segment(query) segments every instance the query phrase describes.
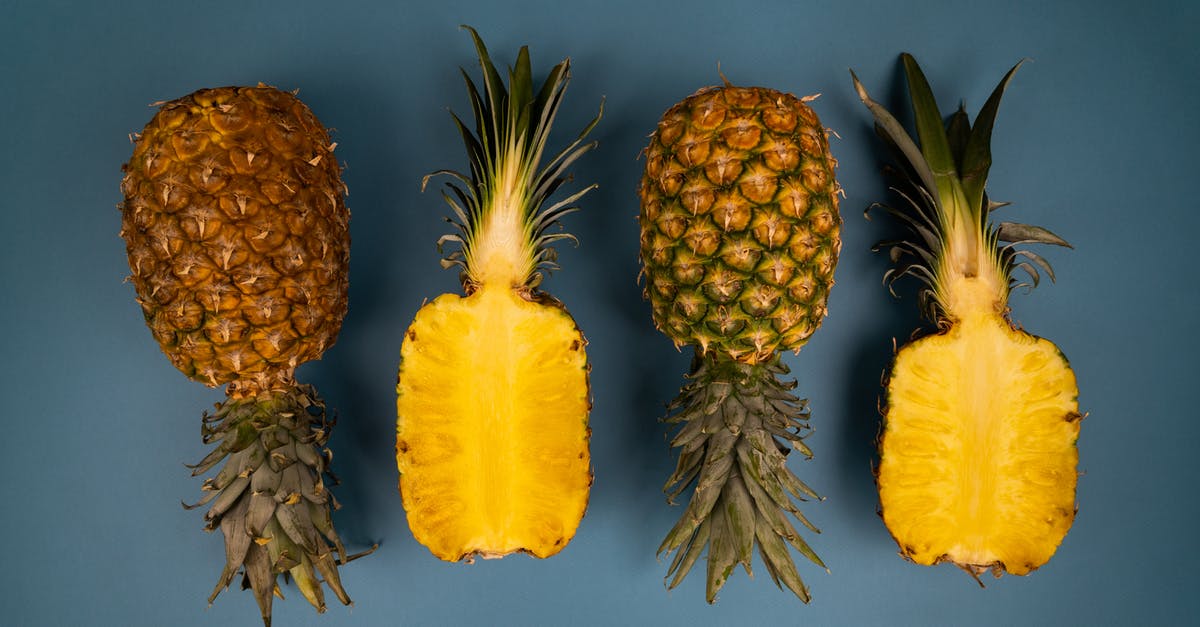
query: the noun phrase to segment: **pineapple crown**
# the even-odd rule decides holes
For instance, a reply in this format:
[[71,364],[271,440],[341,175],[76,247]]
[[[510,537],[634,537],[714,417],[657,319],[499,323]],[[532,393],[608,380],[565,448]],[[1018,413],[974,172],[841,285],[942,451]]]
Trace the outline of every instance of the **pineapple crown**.
[[[1004,310],[1009,292],[1022,287],[1032,289],[1040,282],[1042,270],[1053,281],[1053,269],[1044,258],[1031,251],[1015,246],[1031,242],[1071,247],[1065,240],[1044,228],[1026,224],[991,221],[990,212],[1009,203],[992,202],[984,191],[991,162],[990,143],[994,122],[1003,93],[1023,61],[1012,67],[993,91],[972,124],[962,104],[945,123],[922,70],[913,56],[905,52],[901,57],[906,76],[919,140],[919,148],[899,121],[881,105],[873,100],[852,70],[851,74],[857,94],[875,117],[875,130],[889,148],[900,168],[891,171],[900,182],[890,188],[905,202],[902,209],[876,203],[865,212],[878,207],[901,220],[915,237],[878,242],[872,250],[887,248],[894,266],[883,277],[891,290],[895,281],[905,276],[916,276],[925,286],[920,292],[921,309],[933,321],[945,320],[952,310],[947,285],[960,278],[993,277],[998,284],[997,305]],[[1021,280],[1018,271],[1024,272],[1029,280]]]
[[448,241],[460,245],[442,260],[443,268],[461,267],[464,286],[469,293],[492,277],[509,281],[515,286],[534,289],[542,282],[542,269],[555,270],[556,252],[549,245],[561,239],[578,240],[567,232],[548,232],[562,217],[579,209],[575,202],[597,186],[593,184],[547,207],[546,201],[569,177],[565,171],[574,161],[597,145],[583,141],[603,115],[603,101],[598,114],[568,146],[556,154],[545,166],[539,168],[552,124],[570,78],[569,58],[554,66],[535,94],[528,47],[521,47],[515,66],[509,68],[507,89],[476,29],[463,25],[473,39],[483,75],[482,93],[464,68],[463,71],[474,117],[474,133],[457,114],[451,113],[469,153],[470,175],[451,170],[440,170],[424,177],[422,190],[433,176],[446,175],[451,178],[442,194],[454,214],[446,218],[457,230],[438,239],[439,252]]

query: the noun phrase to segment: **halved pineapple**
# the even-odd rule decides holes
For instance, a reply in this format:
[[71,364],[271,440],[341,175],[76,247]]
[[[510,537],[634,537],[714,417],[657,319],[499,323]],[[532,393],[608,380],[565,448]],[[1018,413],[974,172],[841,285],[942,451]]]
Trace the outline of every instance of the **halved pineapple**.
[[923,73],[911,55],[903,55],[920,141],[920,149],[894,117],[870,98],[855,76],[859,96],[875,116],[877,130],[899,158],[902,182],[895,188],[908,205],[900,209],[884,207],[907,224],[917,239],[891,242],[891,258],[900,265],[888,272],[891,280],[911,274],[926,282],[921,297],[940,332],[908,344],[897,353],[889,376],[877,479],[883,518],[905,557],[925,566],[948,560],[976,576],[987,570],[1024,575],[1049,561],[1074,520],[1080,419],[1076,379],[1065,357],[1052,342],[1026,333],[1010,322],[1007,300],[1021,269],[1037,284],[1043,271],[1054,279],[1049,263],[1034,253],[1013,246],[1020,243],[1068,244],[1041,226],[990,222],[990,211],[1000,205],[988,201],[984,188],[991,161],[990,138],[999,101],[1017,66],[1003,78],[972,125],[962,107],[944,124]]
[[561,303],[536,289],[542,277],[539,269],[553,265],[554,251],[547,244],[571,235],[547,232],[592,185],[544,209],[545,200],[563,183],[566,167],[596,144],[582,142],[599,117],[543,168],[540,163],[549,130],[569,78],[568,60],[554,67],[540,90],[534,94],[528,50],[522,47],[506,90],[477,33],[470,28],[486,81],[482,95],[468,76],[467,80],[477,129],[474,135],[455,117],[470,153],[471,176],[442,171],[458,180],[445,196],[454,211],[460,232],[441,238],[461,245],[442,264],[461,267],[465,296],[445,294],[422,307],[407,332],[402,348],[397,390],[397,460],[403,501],[414,536],[438,557],[450,561],[500,557],[520,550],[542,558],[558,553],[574,535],[586,508],[591,480],[588,417],[590,407],[585,339]]

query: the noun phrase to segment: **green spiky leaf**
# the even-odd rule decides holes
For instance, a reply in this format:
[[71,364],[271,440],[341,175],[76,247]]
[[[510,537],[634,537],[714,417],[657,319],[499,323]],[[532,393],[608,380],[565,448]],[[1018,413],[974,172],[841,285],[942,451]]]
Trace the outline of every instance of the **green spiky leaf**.
[[817,498],[815,493],[787,469],[787,440],[808,455],[812,454],[800,441],[807,433],[808,405],[790,392],[795,383],[779,379],[788,372],[777,353],[770,362],[753,365],[742,364],[719,352],[696,356],[688,383],[670,406],[665,422],[682,424],[671,444],[682,449],[675,472],[665,486],[669,502],[690,487],[694,487],[688,506],[659,548],[659,554],[675,552],[667,576],[669,588],[679,585],[707,546],[706,599],[711,604],[738,563],[750,574],[753,549],[757,545],[770,575],[777,584],[786,584],[803,602],[810,600],[789,553],[789,546],[820,566],[824,565],[788,520],[791,514],[813,533],[818,531],[801,513],[792,499]]
[[1047,229],[1038,226],[1008,222],[1000,222],[996,228],[997,240],[1014,244],[1025,243],[1041,243],[1073,248],[1067,241]]
[[940,208],[951,222],[957,217],[973,222],[980,222],[981,207],[968,204],[962,190],[958,172],[942,117],[927,79],[912,54],[901,54],[907,80],[922,153],[933,175],[935,187],[929,191],[938,198]]
[[973,124],[960,169],[960,176],[965,196],[972,207],[982,207],[987,176],[991,163],[991,138],[995,119],[1002,96],[1014,75],[1024,61],[1013,66],[1006,74],[985,103]]
[[596,186],[590,186],[546,208],[547,201],[569,177],[566,169],[597,144],[582,141],[603,115],[603,105],[578,138],[546,163],[541,163],[552,125],[570,78],[569,59],[554,66],[536,92],[529,49],[521,47],[514,65],[507,70],[507,86],[476,29],[464,26],[471,36],[483,75],[482,91],[464,69],[463,74],[473,115],[474,129],[469,129],[460,117],[451,113],[469,154],[470,176],[444,169],[426,177],[446,174],[455,180],[446,183],[453,195],[444,195],[458,220],[453,222],[459,232],[454,239],[443,238],[441,243],[456,242],[460,248],[443,259],[443,267],[460,267],[467,290],[480,283],[480,268],[473,252],[482,240],[488,216],[499,210],[515,216],[524,227],[524,233],[498,235],[499,241],[510,242],[519,238],[514,264],[524,273],[513,282],[534,288],[541,277],[540,269],[553,268],[554,253],[546,248],[554,241],[573,238],[566,234],[545,235],[545,229],[576,208],[573,203]]
[[860,98],[868,108],[875,118],[877,131],[887,139],[903,156],[908,165],[918,175],[919,181],[927,190],[936,190],[934,174],[921,151],[900,122],[884,107],[872,99],[853,71],[850,71],[855,88]]
[[[217,478],[205,483],[219,494],[205,516],[209,530],[220,529],[225,539],[226,558],[224,567],[209,598],[210,603],[228,587],[239,570],[243,573],[243,586],[252,589],[265,625],[270,625],[273,596],[279,593],[277,575],[290,573],[305,596],[320,612],[325,609],[320,582],[330,586],[345,605],[351,603],[338,578],[336,566],[350,560],[332,524],[330,509],[337,506],[323,486],[321,475],[327,473],[327,459],[315,452],[326,443],[332,422],[311,386],[301,386],[250,399],[227,399],[214,415],[205,417],[205,432],[226,441],[248,442],[240,451],[229,453],[225,468],[238,468],[238,474],[222,488],[217,488]],[[314,566],[322,573],[319,580],[313,570]],[[216,477],[227,474],[223,468]]]
[[946,123],[946,133],[956,170],[961,173],[963,169],[964,158],[970,138],[971,130],[969,117],[961,103],[959,107]]
[[[851,72],[855,89],[876,120],[875,128],[899,163],[899,169],[884,169],[902,175],[891,189],[905,201],[894,208],[876,204],[901,221],[914,236],[888,239],[875,246],[875,250],[888,250],[894,265],[883,278],[890,290],[897,279],[914,276],[925,285],[918,291],[923,311],[938,322],[947,315],[945,289],[956,278],[970,279],[988,272],[1003,286],[1036,286],[1043,274],[1054,279],[1049,263],[1038,255],[1015,249],[1016,244],[1041,243],[1070,247],[1066,241],[1042,227],[1006,222],[995,225],[990,221],[990,212],[1008,203],[991,202],[985,189],[992,158],[990,144],[996,115],[1003,95],[1022,62],[1013,66],[997,85],[972,124],[963,105],[943,122],[927,79],[915,59],[908,53],[901,55],[920,141],[919,148],[896,118],[871,99],[857,77]],[[1032,284],[1019,283],[1012,276],[1018,271],[1027,272]],[[997,297],[1002,302],[1007,296],[1006,292]]]
[[909,87],[910,97],[922,153],[934,175],[937,184],[947,177],[956,177],[957,173],[942,117],[927,79],[912,55],[905,53],[901,56]]

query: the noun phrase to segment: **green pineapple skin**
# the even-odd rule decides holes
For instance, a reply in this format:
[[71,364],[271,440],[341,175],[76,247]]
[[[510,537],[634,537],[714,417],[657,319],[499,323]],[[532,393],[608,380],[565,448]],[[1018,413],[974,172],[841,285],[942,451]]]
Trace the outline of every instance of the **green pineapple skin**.
[[826,130],[805,99],[766,88],[728,86],[702,89],[665,112],[645,151],[646,167],[639,187],[642,265],[646,281],[644,296],[650,301],[655,325],[678,346],[691,345],[729,355],[747,363],[768,361],[777,350],[799,350],[823,321],[840,248],[839,188]]

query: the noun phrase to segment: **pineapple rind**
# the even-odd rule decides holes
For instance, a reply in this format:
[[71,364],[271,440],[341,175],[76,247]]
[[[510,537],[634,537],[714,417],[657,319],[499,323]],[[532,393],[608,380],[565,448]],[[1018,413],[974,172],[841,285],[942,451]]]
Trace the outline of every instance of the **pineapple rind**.
[[833,173],[837,163],[830,153],[827,133],[805,99],[767,88],[727,86],[704,88],[665,112],[645,152],[646,166],[639,189],[642,262],[646,279],[644,295],[651,303],[655,325],[678,346],[693,345],[705,351],[725,353],[749,363],[767,361],[778,350],[799,350],[823,321],[840,247],[839,188]]
[[288,389],[296,366],[318,358],[334,343],[347,308],[349,247],[348,212],[333,142],[314,114],[294,95],[268,86],[205,89],[162,105],[138,137],[123,180],[122,226],[134,285],[148,327],[173,364],[186,375],[211,387],[231,383],[252,395],[262,389]]
[[449,561],[499,557],[519,551],[546,558],[558,552],[572,539],[586,510],[591,480],[588,417],[590,407],[585,340],[566,310],[552,303],[527,301],[511,289],[486,286],[467,297],[445,294],[422,308],[405,334],[397,392],[397,457],[403,501],[413,535],[437,557]]
[[908,345],[897,354],[887,386],[887,402],[877,478],[884,521],[906,557],[925,566],[947,561],[976,572],[988,569],[1024,575],[1049,561],[1074,520],[1078,454],[1076,443],[1080,426],[1075,376],[1056,345],[1014,328],[1002,316],[978,315]]

